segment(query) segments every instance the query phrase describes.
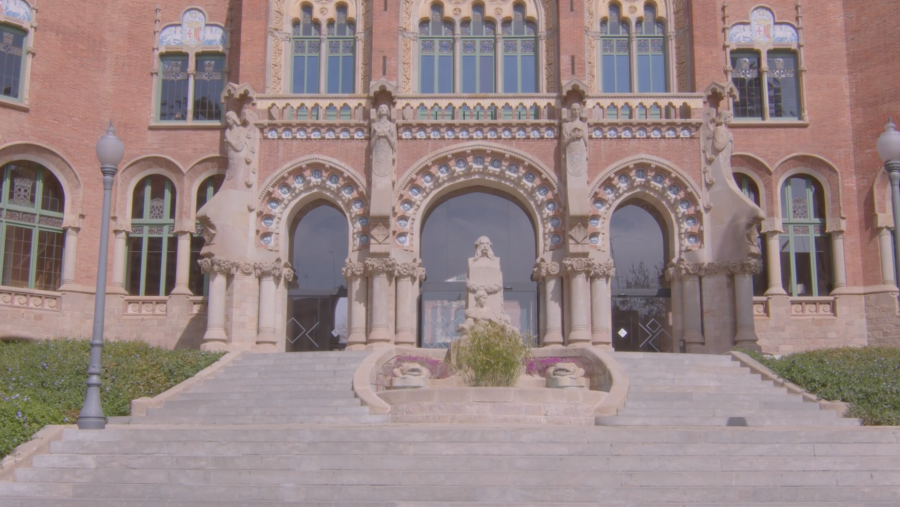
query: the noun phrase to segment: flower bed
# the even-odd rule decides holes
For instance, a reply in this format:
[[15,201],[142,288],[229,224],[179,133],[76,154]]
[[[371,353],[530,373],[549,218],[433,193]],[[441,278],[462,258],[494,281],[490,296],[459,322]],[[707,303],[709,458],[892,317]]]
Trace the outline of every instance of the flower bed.
[[533,376],[544,377],[548,369],[559,363],[573,363],[578,367],[584,369],[586,377],[591,377],[593,372],[593,366],[591,362],[581,357],[528,357],[525,363],[525,374]]

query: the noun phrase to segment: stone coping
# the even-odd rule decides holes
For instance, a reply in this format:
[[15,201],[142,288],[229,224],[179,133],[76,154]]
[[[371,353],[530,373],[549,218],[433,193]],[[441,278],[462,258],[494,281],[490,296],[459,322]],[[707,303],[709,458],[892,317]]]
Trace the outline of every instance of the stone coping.
[[14,471],[19,468],[30,468],[34,456],[48,453],[51,442],[61,440],[65,429],[73,429],[77,427],[73,425],[48,425],[33,435],[31,440],[20,445],[11,453],[0,461],[0,482],[14,482]]
[[818,403],[820,409],[825,410],[833,410],[837,412],[840,417],[845,417],[849,409],[849,404],[839,401],[820,400],[815,394],[810,393],[802,388],[782,378],[765,366],[743,352],[735,351],[730,351],[732,359],[739,362],[744,366],[749,368],[755,373],[759,374],[766,380],[772,381],[777,387],[785,387],[789,393],[798,394],[802,397],[805,402]]
[[[474,413],[488,410],[483,408],[470,410],[469,417],[450,417],[449,406],[431,409],[436,413],[428,414],[421,408],[414,415],[408,406],[396,414],[391,410],[395,404],[420,403],[461,403],[465,400],[472,404],[490,403],[481,397],[500,396],[495,394],[473,394],[478,391],[489,391],[496,388],[466,388],[458,378],[432,380],[431,387],[426,388],[379,392],[375,383],[376,376],[385,364],[399,356],[418,356],[442,360],[448,352],[444,349],[425,349],[389,346],[375,350],[363,361],[354,374],[353,387],[357,396],[372,414],[392,414],[392,422],[500,422],[533,424],[585,424],[586,419],[614,415],[625,405],[630,387],[628,378],[620,364],[600,347],[582,347],[576,348],[556,347],[536,348],[532,350],[533,357],[582,357],[594,366],[589,389],[560,390],[546,388],[546,379],[522,375],[515,388],[502,388],[523,393],[502,395],[510,397],[508,401],[498,400],[497,403],[517,403],[520,414],[504,413],[512,411],[511,407],[491,409],[493,413]],[[543,403],[577,404],[591,409],[583,415],[575,415],[578,411],[546,407],[552,416],[527,415]],[[549,394],[529,394],[533,391]],[[443,412],[447,412],[446,417],[439,415]],[[471,394],[460,394],[464,391]]]

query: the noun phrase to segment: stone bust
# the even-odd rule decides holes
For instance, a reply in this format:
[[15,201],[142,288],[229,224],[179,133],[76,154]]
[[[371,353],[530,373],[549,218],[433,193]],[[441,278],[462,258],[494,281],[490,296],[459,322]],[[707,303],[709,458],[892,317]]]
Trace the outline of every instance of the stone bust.
[[588,126],[582,118],[583,114],[583,109],[581,103],[576,103],[571,106],[569,121],[563,124],[562,133],[563,142],[567,173],[573,176],[581,176],[587,173],[587,147],[586,143]]

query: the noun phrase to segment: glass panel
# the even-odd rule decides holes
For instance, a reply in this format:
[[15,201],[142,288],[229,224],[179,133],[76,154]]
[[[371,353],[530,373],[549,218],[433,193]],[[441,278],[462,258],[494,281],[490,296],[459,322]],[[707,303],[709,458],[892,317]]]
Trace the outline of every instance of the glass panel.
[[161,85],[159,111],[159,120],[164,121],[186,121],[187,117],[189,80],[187,72],[188,56],[163,56],[161,60]]
[[436,81],[435,78],[435,56],[431,55],[422,55],[421,60],[421,79],[420,84],[422,93],[434,93]]
[[629,56],[616,55],[616,92],[621,93],[627,93],[631,91],[631,83]]
[[201,184],[197,192],[196,201],[196,210],[198,210],[208,202],[218,191],[220,189],[225,177],[224,175],[213,175],[204,180]]
[[421,346],[425,348],[449,348],[450,343],[460,338],[457,329],[459,325],[465,322],[465,291],[423,291],[421,306],[422,317]]
[[146,190],[148,179],[142,180],[135,186],[132,201],[132,220],[140,219],[144,219],[144,209],[146,194]]
[[798,85],[796,73],[796,56],[792,53],[777,52],[768,54],[768,71],[767,76],[769,107],[769,117],[774,118],[799,118],[799,108]]
[[175,236],[169,236],[165,242],[165,258],[164,262],[165,274],[165,290],[159,295],[166,296],[170,295],[174,288],[175,284],[175,280],[177,257],[177,241]]
[[614,351],[671,352],[677,350],[677,345],[673,337],[669,319],[671,299],[667,297],[612,297],[612,333]]
[[140,237],[129,237],[127,268],[127,286],[129,294],[134,296],[141,295],[141,278],[143,255],[143,244],[144,238]]
[[792,243],[794,254],[794,263],[796,271],[796,289],[795,296],[814,296],[812,261],[810,238],[807,236],[792,236]]
[[[450,48],[451,55],[443,55],[438,57],[438,93],[453,93],[453,64],[452,47]],[[443,42],[451,43],[453,41],[441,41],[441,48],[443,48]]]
[[477,91],[476,81],[477,77],[476,68],[476,64],[477,56],[462,56],[462,93],[476,93]]
[[603,85],[603,93],[616,93],[616,75],[615,56],[611,54],[603,54],[602,59]]
[[288,306],[286,348],[288,352],[340,350],[346,345],[347,333],[347,304],[346,297],[328,296],[313,296],[309,297],[291,297]]
[[347,219],[342,213],[327,205],[320,205],[299,218],[299,222],[295,221],[293,228],[291,261],[297,276],[295,284],[301,289],[334,290],[345,284],[341,270],[349,249],[349,232]]
[[789,235],[781,235],[779,238],[781,255],[780,259],[782,271],[782,287],[787,293],[792,295],[792,285],[793,275],[790,251],[790,239]]
[[[521,71],[521,88],[520,93],[537,93],[536,59],[534,55],[523,55],[520,57]],[[531,41],[523,41],[523,45],[525,43]]]
[[472,31],[472,35],[479,36],[485,35],[484,30],[484,6],[480,5],[477,5],[472,8],[473,14]]
[[36,204],[37,194],[37,183],[40,173],[40,166],[32,163],[25,162],[8,165],[8,176],[7,205],[26,208],[34,208]]
[[615,211],[610,222],[610,242],[611,252],[616,268],[616,275],[611,281],[611,288],[613,295],[617,290],[640,289],[657,289],[669,287],[664,275],[665,265],[666,238],[660,222],[655,216],[654,210],[647,205],[625,204]]
[[539,332],[537,328],[537,300],[538,296],[537,291],[520,291],[504,290],[504,304],[503,309],[505,314],[509,316],[512,324],[519,329],[523,337],[531,335],[532,339],[531,345],[535,347],[539,345]]
[[191,254],[189,278],[189,288],[195,296],[207,296],[208,276],[203,274],[198,263],[200,259],[200,254],[205,242],[201,236],[193,235],[191,238]]
[[503,73],[504,93],[516,93],[518,88],[518,60],[517,56],[506,55],[503,59]]
[[42,290],[54,291],[58,289],[61,283],[60,278],[61,274],[63,251],[63,233],[42,230],[38,232],[38,246],[34,288]]
[[24,33],[5,26],[0,26],[0,95],[16,99],[20,97],[21,75],[23,69],[24,55],[24,45],[25,35]]
[[755,54],[732,53],[733,83],[738,90],[739,99],[734,102],[734,116],[741,118],[762,118],[762,90],[759,75],[759,56]]
[[144,283],[144,290],[142,295],[147,296],[160,296],[161,294],[163,264],[164,260],[164,252],[163,248],[164,238],[160,237],[152,237],[147,238],[146,273]]
[[224,83],[224,72],[225,60],[223,56],[197,56],[197,70],[195,75],[194,102],[193,120],[204,121],[220,121],[222,117],[222,111],[221,96]]
[[354,90],[354,82],[355,60],[354,56],[352,54],[343,56],[341,60],[342,65],[341,72],[341,81],[340,92],[344,94],[352,94]]
[[638,93],[650,93],[652,90],[650,65],[650,55],[640,54],[637,57],[638,85]]
[[513,21],[512,25],[513,31],[513,35],[519,36],[521,35],[525,35],[525,7],[520,4],[514,6],[513,13]]
[[25,288],[29,288],[29,282],[32,256],[31,255],[34,229],[7,225],[6,230],[6,236],[4,248],[2,284],[6,286]]
[[63,213],[64,209],[64,191],[58,179],[48,170],[45,169],[41,171],[42,177],[41,206],[42,211],[57,213]]
[[[340,56],[332,56],[334,55],[328,57],[327,84],[326,88],[328,94],[334,94],[339,93],[340,87],[340,74],[341,70],[340,65]],[[332,54],[331,50],[328,54]]]
[[[479,86],[478,93],[494,93],[494,60],[493,56],[481,56],[479,59],[480,68],[479,77]],[[493,50],[493,44],[492,42],[486,46],[482,45],[482,49],[488,48],[492,54]]]
[[[651,71],[652,75],[651,86],[651,91],[654,93],[663,93],[667,91],[665,75],[665,57],[661,54],[654,54],[650,56],[651,60]],[[662,39],[651,41],[654,42],[662,42]]]
[[831,247],[831,240],[830,236],[820,236],[815,237],[816,255],[816,275],[818,296],[828,296],[834,289],[832,274],[833,268],[833,261]]

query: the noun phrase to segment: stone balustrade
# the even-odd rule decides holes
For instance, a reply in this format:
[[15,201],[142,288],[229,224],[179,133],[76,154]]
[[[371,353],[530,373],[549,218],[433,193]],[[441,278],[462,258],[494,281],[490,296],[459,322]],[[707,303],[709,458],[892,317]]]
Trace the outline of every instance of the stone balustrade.
[[753,297],[753,312],[755,318],[770,318],[770,311],[769,298],[764,296],[762,297]]
[[124,304],[124,308],[123,315],[127,317],[166,317],[169,297],[129,296],[123,298]]
[[256,99],[256,106],[261,118],[266,118],[269,122],[282,123],[315,123],[319,122],[344,123],[358,123],[365,122],[368,117],[367,107],[372,107],[369,98],[364,95],[258,95]]
[[206,297],[200,296],[192,296],[188,298],[190,305],[190,315],[204,314],[207,312],[207,308],[208,302]]
[[559,118],[560,97],[555,94],[512,95],[496,94],[478,95],[428,94],[426,95],[409,95],[399,96],[396,101],[397,117],[398,123],[419,122],[483,122],[487,121],[510,122],[542,122],[551,121],[556,122]]
[[668,94],[600,94],[587,96],[584,105],[587,112],[589,122],[612,123],[624,121],[641,122],[669,122],[681,120],[691,120],[700,121],[705,99],[702,93],[670,93]]
[[836,308],[837,298],[833,297],[792,297],[790,300],[790,313],[792,318],[830,317],[836,317]]
[[0,306],[27,309],[52,311],[59,312],[62,305],[62,295],[56,292],[42,291],[38,290],[7,287],[0,287]]

